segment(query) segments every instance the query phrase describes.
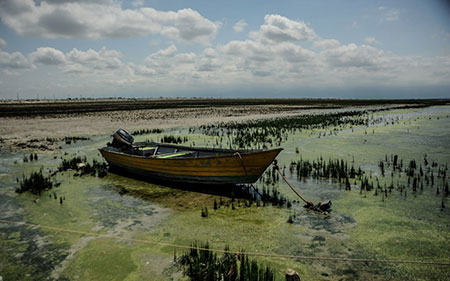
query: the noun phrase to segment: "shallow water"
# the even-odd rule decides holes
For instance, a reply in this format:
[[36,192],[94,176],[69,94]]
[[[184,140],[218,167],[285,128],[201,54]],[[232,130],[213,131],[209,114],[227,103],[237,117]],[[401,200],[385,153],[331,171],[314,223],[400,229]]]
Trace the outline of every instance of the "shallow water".
[[[290,255],[302,255],[405,260],[450,261],[450,201],[445,199],[447,208],[441,209],[442,193],[437,196],[435,190],[427,187],[415,194],[393,191],[388,197],[374,196],[373,191],[361,193],[355,185],[349,192],[335,181],[310,179],[299,181],[287,172],[287,178],[307,198],[315,202],[331,199],[333,203],[331,215],[326,216],[305,210],[299,202],[291,208],[244,206],[213,208],[214,199],[219,201],[221,196],[165,187],[112,174],[102,179],[88,176],[74,177],[74,171],[61,172],[54,179],[62,185],[42,195],[36,204],[34,194],[15,194],[16,178],[42,167],[53,170],[61,161],[60,156],[87,155],[89,159],[100,159],[97,149],[109,141],[109,136],[97,136],[88,141],[79,141],[73,145],[63,145],[60,153],[39,155],[39,161],[22,163],[24,153],[0,151],[0,219],[11,221],[25,221],[37,224],[98,234],[95,236],[0,223],[0,273],[4,280],[34,280],[47,278],[77,280],[179,280],[182,276],[180,270],[172,262],[174,251],[172,247],[111,238],[111,236],[189,245],[194,241],[209,242],[213,248],[221,249],[228,244],[232,250]],[[415,158],[420,164],[427,153],[427,160],[442,164],[450,163],[450,107],[434,107],[422,109],[397,110],[375,113],[384,121],[370,127],[346,128],[332,135],[317,137],[320,130],[291,133],[282,146],[285,150],[278,157],[280,168],[300,158],[314,160],[321,156],[325,159],[343,159],[366,171],[379,176],[378,162],[391,154],[396,154],[406,162]],[[275,268],[280,281],[286,268],[294,268],[306,280],[390,280],[394,279],[421,280],[447,280],[450,270],[449,266],[402,265],[367,263],[333,262],[262,257],[258,260]],[[138,140],[157,139],[170,133],[185,135],[196,145],[215,145],[215,138],[196,134],[188,134],[187,129],[177,129],[159,134],[139,136]],[[294,200],[295,196],[282,181],[275,184],[284,196]],[[204,206],[209,208],[209,216],[203,219],[199,213]],[[287,224],[288,215],[295,215],[294,224]],[[65,197],[63,204],[59,203],[59,197]],[[58,200],[53,199],[53,191],[57,194]],[[224,201],[231,200],[222,195]],[[23,265],[19,271],[17,264]],[[121,195],[125,189],[128,193]]]

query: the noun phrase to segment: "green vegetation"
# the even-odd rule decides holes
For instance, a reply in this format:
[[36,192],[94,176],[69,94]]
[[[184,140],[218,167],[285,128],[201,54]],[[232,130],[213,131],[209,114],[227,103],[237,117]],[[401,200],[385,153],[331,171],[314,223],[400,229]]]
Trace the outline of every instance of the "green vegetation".
[[255,261],[257,260],[250,260],[243,250],[238,254],[229,253],[229,246],[225,247],[223,255],[219,257],[213,252],[209,250],[209,243],[203,244],[199,248],[195,242],[190,250],[190,251],[177,258],[174,255],[174,258],[183,268],[184,275],[188,276],[190,280],[217,281],[221,280],[228,281],[271,281],[275,280],[273,268],[262,266]]
[[81,141],[90,140],[90,138],[89,137],[85,137],[73,136],[69,137],[65,136],[67,137],[62,138],[62,142],[63,141],[67,144],[71,144],[72,142],[75,143],[78,141],[83,140]]
[[28,177],[23,176],[21,180],[17,180],[19,183],[19,188],[15,189],[17,193],[21,193],[29,191],[34,194],[36,195],[40,195],[42,191],[49,190],[53,187],[53,184],[50,176],[47,177],[43,175],[42,170],[38,170],[40,171],[32,172],[30,176]]
[[161,137],[161,143],[167,143],[180,144],[188,142],[188,137],[179,137],[181,136],[176,137],[171,135],[163,135],[165,136]]
[[297,106],[301,108],[318,109],[329,108],[339,108],[353,106],[362,106],[397,105],[403,108],[413,108],[437,105],[444,105],[448,103],[447,99],[411,100],[396,100],[392,99],[388,100],[340,99],[249,99],[242,98],[236,99],[204,99],[200,98],[178,99],[120,99],[74,100],[70,99],[64,100],[57,100],[50,103],[47,101],[27,103],[8,103],[0,104],[0,117],[27,116],[51,116],[65,114],[83,114],[95,112],[152,109],[185,108],[199,108],[233,106],[276,105],[282,105]]
[[31,162],[32,161],[36,161],[38,160],[38,156],[35,152],[34,155],[32,152],[29,156],[25,155],[23,157],[23,162],[25,163],[29,161]]
[[162,129],[157,128],[155,129],[146,129],[136,130],[131,133],[133,135],[137,135],[154,134],[159,134],[164,132],[164,130]]
[[88,163],[86,157],[77,156],[68,160],[64,158],[58,169],[60,171],[66,171],[70,169],[78,171],[80,176],[89,174],[93,176],[97,176],[101,178],[107,175],[107,167],[106,163],[97,161],[98,160],[94,159],[92,164]]
[[[190,268],[179,263],[181,256],[173,264],[173,247],[157,246],[135,241],[119,241],[105,235],[189,246],[194,241],[207,241],[222,249],[228,244],[233,249],[245,248],[250,252],[313,256],[405,260],[446,261],[450,255],[448,244],[450,238],[449,225],[448,169],[446,163],[450,163],[448,109],[444,112],[418,109],[380,112],[364,116],[369,118],[369,125],[344,126],[286,131],[281,141],[284,150],[278,157],[281,171],[302,195],[314,202],[333,199],[333,213],[324,216],[305,210],[298,204],[288,205],[295,196],[280,179],[278,173],[269,168],[255,185],[224,194],[218,192],[205,193],[174,189],[112,174],[105,178],[73,176],[87,173],[81,171],[84,164],[100,159],[96,151],[105,141],[87,142],[76,148],[64,145],[65,161],[45,153],[39,154],[39,162],[31,162],[27,153],[27,163],[22,163],[22,153],[11,152],[0,165],[4,172],[0,180],[0,213],[4,214],[2,218],[98,234],[92,237],[75,233],[1,224],[0,235],[0,268],[3,278],[27,280],[48,278],[55,269],[61,273],[50,277],[57,280],[196,280],[182,273]],[[269,265],[276,280],[282,280],[282,272],[292,267],[305,280],[447,280],[450,268],[445,266],[313,261],[279,258],[257,257],[258,275]],[[15,178],[37,169],[42,164],[51,171],[62,169],[51,178],[62,184],[35,203],[33,194],[10,196]],[[227,145],[230,140],[225,136],[188,135],[189,141],[201,146],[206,144]],[[193,262],[191,267],[193,275],[209,272],[211,268],[220,268],[221,263]],[[89,157],[72,160],[72,155],[81,151]],[[272,204],[274,193],[283,204]],[[236,261],[238,279],[241,262],[238,255]],[[200,215],[202,210],[209,210],[207,219]],[[184,137],[187,130],[180,129],[179,137]],[[221,254],[216,254],[215,261],[223,261]],[[262,196],[270,195],[264,204]],[[61,206],[61,198],[68,198]],[[351,190],[343,192],[349,184]],[[215,258],[205,255],[209,261]]]

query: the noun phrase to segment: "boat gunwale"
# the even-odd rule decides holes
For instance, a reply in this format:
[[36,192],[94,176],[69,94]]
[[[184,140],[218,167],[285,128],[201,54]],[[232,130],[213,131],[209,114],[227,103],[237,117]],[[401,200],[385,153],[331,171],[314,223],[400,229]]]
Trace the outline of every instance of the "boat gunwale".
[[[219,148],[197,147],[186,146],[173,144],[169,144],[154,142],[138,142],[134,145],[141,144],[147,144],[144,146],[133,146],[133,148],[143,148],[151,146],[156,146],[172,148],[176,148],[189,150],[198,151],[216,152],[231,153],[229,154],[239,152],[240,154],[249,153],[261,152],[275,150],[275,149],[266,150],[260,149],[247,149],[241,150],[233,149]],[[283,148],[279,148],[282,149],[283,151]]]
[[[215,156],[216,155],[210,156],[203,156],[192,158],[194,157],[176,158],[157,158],[145,156],[135,155],[130,154],[122,152],[107,150],[103,149],[105,148],[99,148],[100,152],[103,152],[102,151],[116,154],[128,156],[134,158],[147,159],[165,161],[171,161],[178,160],[176,161],[187,160],[203,160],[224,158],[228,158],[235,157],[237,156],[236,152],[237,152],[242,156],[259,154],[278,151],[279,154],[283,149],[284,148],[279,148],[267,150],[251,151],[243,151],[241,152],[237,151],[232,154]],[[175,147],[183,147],[181,146],[172,146]],[[190,147],[185,147],[188,148]]]

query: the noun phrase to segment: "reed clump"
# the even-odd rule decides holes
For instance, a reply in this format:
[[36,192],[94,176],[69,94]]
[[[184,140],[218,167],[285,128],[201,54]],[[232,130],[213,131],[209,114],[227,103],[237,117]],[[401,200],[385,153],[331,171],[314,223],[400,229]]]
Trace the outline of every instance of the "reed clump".
[[27,177],[23,175],[22,179],[17,181],[19,181],[19,187],[15,190],[17,193],[21,193],[29,191],[30,192],[36,195],[40,195],[42,191],[50,190],[53,186],[53,183],[50,176],[44,176],[42,169],[41,170],[33,172]]
[[85,157],[76,156],[70,159],[64,159],[58,168],[59,172],[70,170],[68,169],[77,171],[79,176],[87,175],[89,174],[93,176],[97,176],[101,178],[107,175],[107,167],[106,163],[98,161],[94,159],[91,165]]
[[133,135],[137,135],[154,134],[159,134],[164,132],[164,130],[162,129],[139,129],[141,130],[136,130],[131,133]]
[[174,259],[183,269],[183,274],[189,278],[188,280],[217,281],[221,280],[228,281],[271,281],[275,280],[275,275],[274,270],[267,266],[261,265],[255,260],[250,260],[246,254],[242,251],[239,253],[230,253],[228,245],[224,248],[225,252],[220,256],[209,250],[210,248],[208,242],[199,246],[194,242],[191,249],[179,257],[174,254]]
[[89,140],[91,139],[88,137],[71,136],[67,136],[63,138],[62,137],[62,142],[63,141],[67,144],[72,144],[72,142],[75,143],[78,141],[82,141]]
[[[301,158],[296,161],[291,161],[289,168],[290,175],[296,175],[298,181],[305,181],[308,179],[325,180],[336,179],[341,186],[345,186],[345,190],[350,190],[359,187],[360,192],[374,190],[373,196],[381,195],[384,202],[395,189],[407,199],[407,188],[416,196],[427,191],[445,197],[450,196],[449,184],[447,175],[448,165],[429,160],[425,154],[422,164],[421,162],[414,159],[405,161],[396,154],[386,155],[378,163],[378,171],[369,170],[364,172],[360,167],[356,168],[343,159],[330,159],[326,161],[321,157],[316,160],[306,160]],[[270,182],[271,178],[266,176],[265,179]]]
[[188,142],[188,137],[183,137],[177,136],[177,137],[170,135],[165,135],[160,139],[161,143],[167,143],[180,144]]

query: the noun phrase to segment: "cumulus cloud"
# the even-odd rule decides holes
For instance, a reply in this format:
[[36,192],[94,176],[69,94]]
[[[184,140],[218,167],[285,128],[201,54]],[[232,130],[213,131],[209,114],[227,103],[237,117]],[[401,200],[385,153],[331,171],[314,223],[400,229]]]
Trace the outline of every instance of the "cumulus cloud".
[[109,50],[104,47],[97,51],[90,49],[86,51],[82,51],[75,48],[68,53],[67,52],[66,58],[69,60],[68,65],[69,68],[75,66],[79,68],[94,70],[103,70],[108,69],[113,70],[119,68],[122,64],[121,59],[121,55],[118,51],[114,50]]
[[176,12],[171,11],[166,12],[144,7],[137,9],[122,9],[120,2],[112,1],[42,1],[38,4],[31,0],[2,0],[0,4],[0,17],[5,24],[21,35],[30,35],[51,38],[87,38],[91,39],[142,36],[150,34],[159,34],[167,36],[171,39],[207,43],[213,39],[220,26],[220,23],[214,23],[200,15],[197,11],[190,9],[182,9]]
[[175,45],[171,45],[164,49],[159,50],[151,54],[144,59],[142,65],[130,64],[128,65],[134,74],[144,76],[148,76],[175,75],[186,73],[190,73],[194,71],[194,65],[197,60],[197,55],[193,53],[179,53]]
[[346,45],[342,45],[336,48],[332,49],[328,49],[322,52],[322,54],[326,60],[331,66],[336,67],[369,67],[367,68],[381,67],[382,65],[383,59],[386,55],[386,53],[373,47],[365,45],[359,46],[353,43]]
[[4,39],[0,38],[0,48],[5,48],[7,45],[7,43]]
[[160,50],[156,53],[156,56],[170,57],[174,56],[177,51],[177,49],[175,45],[172,45],[168,47],[168,48]]
[[220,48],[223,53],[227,55],[232,56],[250,61],[266,62],[280,58],[290,62],[297,62],[306,61],[310,59],[314,56],[313,52],[293,43],[287,42],[276,45],[272,45],[268,46],[258,41],[247,40],[245,41],[232,41]]
[[[218,46],[206,46],[197,53],[182,51],[183,45],[175,46],[176,42],[164,46],[150,54],[140,62],[126,62],[118,51],[105,48],[82,50],[75,48],[66,53],[50,47],[42,47],[25,56],[20,53],[8,53],[0,50],[0,68],[19,73],[20,69],[24,70],[47,65],[46,70],[54,66],[55,72],[75,84],[90,81],[103,85],[118,85],[134,90],[138,86],[147,91],[150,85],[153,89],[197,89],[205,84],[215,87],[226,85],[232,87],[238,85],[279,86],[296,88],[303,87],[329,87],[378,85],[447,85],[450,78],[450,56],[432,57],[418,57],[398,56],[374,46],[376,39],[372,37],[365,38],[366,44],[344,44],[335,39],[323,39],[304,23],[276,15],[267,15],[261,27],[244,40],[234,40]],[[153,10],[146,11],[154,14],[155,18],[162,16],[158,21],[169,36],[178,37],[180,28],[174,22],[196,22],[197,12],[190,10],[183,19],[178,19],[179,13],[169,12],[171,19],[167,21],[166,14]],[[18,0],[19,4],[28,3],[23,0]],[[127,24],[133,25],[131,18]]]
[[339,41],[334,39],[321,39],[314,42],[314,47],[322,49],[333,49],[339,47],[340,45]]
[[65,63],[66,62],[66,58],[63,52],[60,51],[53,48],[47,47],[40,47],[34,52],[30,54],[31,61],[34,63],[40,63],[46,65],[60,65]]
[[264,24],[261,26],[259,31],[251,33],[252,38],[263,41],[273,43],[303,41],[309,41],[315,39],[316,37],[314,30],[309,27],[302,21],[295,21],[282,16],[278,15],[271,14],[264,17]]
[[29,61],[22,53],[18,52],[11,53],[5,52],[0,50],[0,66],[6,70],[10,69],[11,70],[28,69],[32,67],[32,65]]
[[245,22],[246,21],[242,19],[237,22],[236,23],[233,27],[233,30],[236,32],[241,32],[249,25]]

